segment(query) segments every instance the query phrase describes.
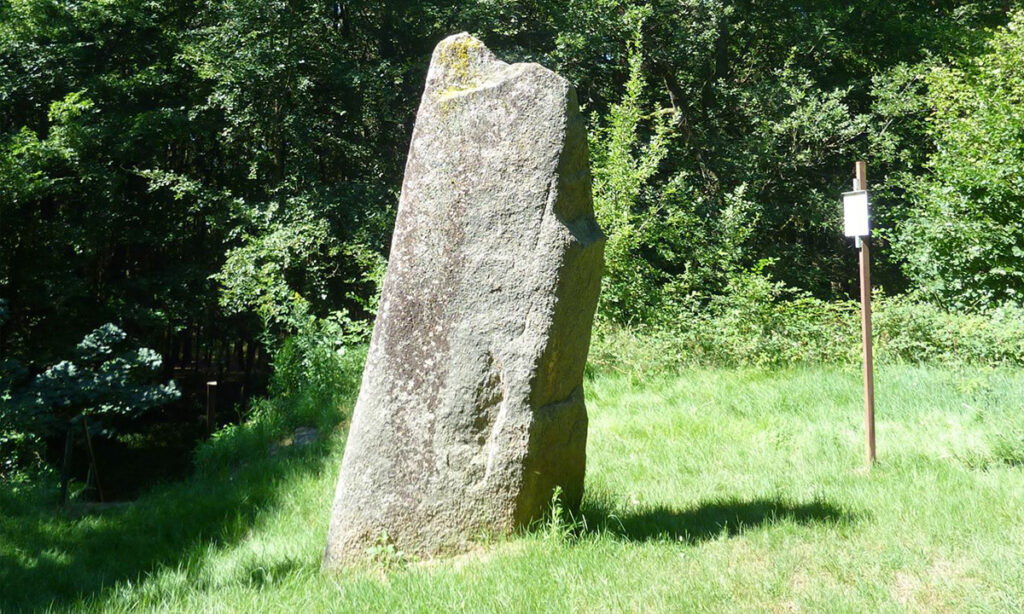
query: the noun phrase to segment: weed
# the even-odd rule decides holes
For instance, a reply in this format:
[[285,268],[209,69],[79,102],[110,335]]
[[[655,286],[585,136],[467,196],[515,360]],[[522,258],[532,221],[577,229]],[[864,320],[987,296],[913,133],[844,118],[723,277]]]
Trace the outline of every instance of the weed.
[[404,567],[410,560],[403,551],[397,549],[386,530],[382,530],[376,539],[374,545],[366,549],[366,553],[375,564],[382,568],[385,572]]

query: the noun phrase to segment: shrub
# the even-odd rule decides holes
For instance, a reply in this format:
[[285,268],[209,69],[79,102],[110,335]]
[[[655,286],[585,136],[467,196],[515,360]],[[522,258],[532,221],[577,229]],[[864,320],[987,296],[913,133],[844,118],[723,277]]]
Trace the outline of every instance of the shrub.
[[194,459],[197,469],[206,474],[233,470],[241,462],[266,455],[272,444],[288,436],[299,426],[313,426],[321,433],[327,433],[347,417],[346,408],[352,405],[359,388],[360,377],[366,354],[366,345],[356,342],[363,337],[361,332],[353,332],[339,314],[325,319],[311,318],[296,334],[284,340],[274,357],[274,368],[268,397],[255,400],[250,414],[244,423],[224,427],[196,449]]
[[[774,366],[803,363],[859,364],[861,358],[860,305],[854,301],[822,301],[770,279],[760,269],[737,276],[730,284],[728,294],[712,298],[708,303],[683,306],[654,325],[624,326],[599,321],[590,353],[590,368],[608,368],[642,372],[670,371],[696,365],[719,366]],[[934,363],[992,365],[1024,365],[1024,309],[1008,305],[985,314],[950,312],[911,296],[889,297],[876,293],[873,303],[873,325],[875,356],[880,363]]]
[[1009,304],[986,313],[963,313],[946,311],[935,305],[912,297],[902,296],[880,300],[875,319],[879,357],[888,362],[916,362],[963,363],[991,365],[1024,365],[1024,309]]

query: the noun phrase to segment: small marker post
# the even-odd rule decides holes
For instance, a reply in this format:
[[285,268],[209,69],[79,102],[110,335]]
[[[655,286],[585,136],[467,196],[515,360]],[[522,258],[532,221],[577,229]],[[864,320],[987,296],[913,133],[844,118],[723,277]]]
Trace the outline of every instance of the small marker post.
[[[873,362],[871,300],[872,296],[870,270],[870,236],[857,237],[860,249],[859,258],[863,361],[865,408],[866,452],[868,466],[872,466],[876,459]],[[855,174],[856,190],[867,192],[866,161],[858,161],[855,165]]]
[[212,435],[216,428],[216,411],[217,381],[208,381],[206,385],[207,400],[206,407],[206,414],[205,419],[208,435]]
[[844,224],[844,235],[855,238],[855,244],[859,251],[859,261],[864,389],[865,405],[866,455],[868,469],[872,466],[876,459],[874,405],[874,385],[871,311],[870,240],[869,197],[867,189],[866,170],[866,162],[859,161],[855,163],[854,173],[853,192],[843,193]]

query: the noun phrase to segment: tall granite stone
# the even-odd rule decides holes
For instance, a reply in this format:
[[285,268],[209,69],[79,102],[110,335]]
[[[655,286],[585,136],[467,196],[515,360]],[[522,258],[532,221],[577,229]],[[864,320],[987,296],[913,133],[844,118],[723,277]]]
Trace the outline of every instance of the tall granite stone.
[[587,426],[582,380],[602,271],[604,238],[594,218],[585,129],[572,85],[538,64],[501,63],[479,40],[461,33],[444,40],[435,48],[412,138],[382,296],[333,506],[324,564],[329,569],[367,556],[367,549],[384,535],[401,550],[423,556],[460,550],[474,537],[511,532],[542,515],[558,485],[568,506],[578,506],[583,491]]

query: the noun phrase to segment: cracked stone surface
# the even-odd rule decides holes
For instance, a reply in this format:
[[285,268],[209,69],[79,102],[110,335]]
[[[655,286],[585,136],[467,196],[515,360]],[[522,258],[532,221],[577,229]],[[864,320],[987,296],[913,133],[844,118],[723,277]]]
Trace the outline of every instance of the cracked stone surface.
[[444,39],[434,50],[410,148],[379,311],[344,456],[331,515],[324,566],[329,569],[368,557],[367,550],[386,533],[391,544],[406,552],[424,557],[463,550],[475,537],[508,533],[542,516],[557,485],[568,508],[578,507],[583,492],[587,423],[582,382],[603,265],[604,237],[594,218],[585,128],[573,88],[565,79],[537,64],[505,64],[472,36],[461,34]]

